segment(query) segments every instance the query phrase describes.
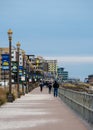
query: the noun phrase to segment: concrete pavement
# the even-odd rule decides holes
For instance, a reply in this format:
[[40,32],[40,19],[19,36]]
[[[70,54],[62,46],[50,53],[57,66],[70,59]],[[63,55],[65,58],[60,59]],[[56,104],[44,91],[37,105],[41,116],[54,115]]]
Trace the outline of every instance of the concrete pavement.
[[19,99],[15,100],[13,103],[7,103],[1,107],[0,108],[0,130],[93,130],[93,129],[89,127],[89,125],[78,116],[65,104],[61,101],[59,97],[53,97],[53,94],[48,94],[48,92],[47,88],[44,88],[42,94],[39,90],[39,88],[36,88],[30,93],[23,96]]

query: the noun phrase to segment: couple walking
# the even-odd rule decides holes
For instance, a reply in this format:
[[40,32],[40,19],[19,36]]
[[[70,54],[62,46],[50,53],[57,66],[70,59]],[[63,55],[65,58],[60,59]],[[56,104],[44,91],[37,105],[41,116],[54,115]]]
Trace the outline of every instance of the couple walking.
[[[53,84],[54,91],[53,89],[54,98],[55,97],[59,96],[58,95],[58,91],[59,85],[57,81],[55,80]],[[49,90],[49,94],[51,94],[52,84],[50,81],[47,85],[47,86]],[[42,90],[44,85],[45,84],[41,82],[39,86],[40,86],[40,90],[42,93]]]
[[[54,90],[53,91],[54,97],[57,97],[58,95],[58,91],[59,85],[56,80],[55,82],[54,80],[53,86]],[[49,83],[48,85],[49,91],[49,95],[51,93],[52,85],[52,83]]]

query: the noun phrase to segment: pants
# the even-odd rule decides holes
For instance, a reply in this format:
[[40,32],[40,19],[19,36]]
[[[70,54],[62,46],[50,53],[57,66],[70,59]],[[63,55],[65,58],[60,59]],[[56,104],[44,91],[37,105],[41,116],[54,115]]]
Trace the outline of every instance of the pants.
[[54,97],[57,97],[58,95],[58,88],[54,88]]

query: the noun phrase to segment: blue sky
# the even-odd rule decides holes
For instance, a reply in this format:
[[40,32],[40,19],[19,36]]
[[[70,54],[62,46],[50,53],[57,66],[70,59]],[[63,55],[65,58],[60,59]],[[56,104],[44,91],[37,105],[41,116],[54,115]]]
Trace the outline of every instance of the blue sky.
[[8,40],[7,31],[10,27],[13,31],[13,40],[12,44],[15,46],[18,41],[21,43],[21,48],[25,50],[27,54],[33,54],[42,56],[46,58],[47,57],[51,59],[51,58],[58,59],[58,66],[62,66],[66,69],[65,70],[69,71],[69,77],[72,77],[84,79],[84,78],[93,73],[93,19],[93,0],[26,0],[17,0],[15,1],[11,0],[5,1],[7,0],[1,0],[0,3],[0,47],[4,47],[8,46]]

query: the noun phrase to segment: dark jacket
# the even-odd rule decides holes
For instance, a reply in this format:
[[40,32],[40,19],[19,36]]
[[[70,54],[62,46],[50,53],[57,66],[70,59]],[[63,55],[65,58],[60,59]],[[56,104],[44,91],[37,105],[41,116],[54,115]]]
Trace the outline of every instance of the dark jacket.
[[55,81],[53,85],[53,88],[59,88],[59,84]]

